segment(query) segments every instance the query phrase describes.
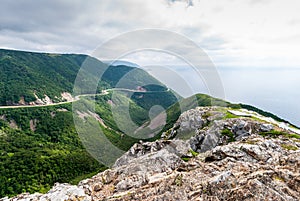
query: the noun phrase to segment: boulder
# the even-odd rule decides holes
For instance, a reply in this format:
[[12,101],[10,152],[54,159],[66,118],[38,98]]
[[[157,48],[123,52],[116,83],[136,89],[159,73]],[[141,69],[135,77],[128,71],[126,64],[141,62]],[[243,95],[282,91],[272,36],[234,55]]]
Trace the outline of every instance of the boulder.
[[[246,117],[224,119],[218,107],[204,107],[189,111],[182,115],[172,129],[173,134],[189,131],[194,132],[194,136],[187,140],[174,139],[170,140],[158,140],[154,142],[142,142],[137,143],[121,157],[116,161],[113,167],[90,178],[82,181],[76,186],[65,184],[56,184],[47,194],[22,194],[12,198],[4,198],[0,201],[30,201],[43,200],[47,201],[66,200],[77,200],[92,201],[109,200],[113,201],[126,200],[230,200],[274,200],[295,201],[299,200],[300,194],[300,144],[298,139],[289,138],[283,135],[278,138],[265,138],[259,134],[263,132],[268,132],[274,129],[273,125]],[[196,155],[191,149],[200,153]]]

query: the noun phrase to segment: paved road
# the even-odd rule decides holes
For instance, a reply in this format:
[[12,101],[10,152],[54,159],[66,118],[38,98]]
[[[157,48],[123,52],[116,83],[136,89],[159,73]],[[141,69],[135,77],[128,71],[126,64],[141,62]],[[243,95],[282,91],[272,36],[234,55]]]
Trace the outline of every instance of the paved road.
[[[57,103],[55,103],[44,105],[25,105],[7,106],[0,106],[0,109],[7,109],[12,108],[10,109],[17,108],[25,108],[42,107],[46,107],[60,105],[68,103],[71,103],[80,100],[81,97],[95,96],[98,95],[106,95],[110,92],[108,91],[122,91],[135,92],[152,93],[156,91],[153,91],[142,91],[130,89],[122,88],[113,88],[111,89],[107,89],[102,91],[102,93],[94,94],[85,94],[74,96],[76,97],[71,100]],[[158,92],[165,92],[170,91],[169,87],[166,91],[157,91]]]

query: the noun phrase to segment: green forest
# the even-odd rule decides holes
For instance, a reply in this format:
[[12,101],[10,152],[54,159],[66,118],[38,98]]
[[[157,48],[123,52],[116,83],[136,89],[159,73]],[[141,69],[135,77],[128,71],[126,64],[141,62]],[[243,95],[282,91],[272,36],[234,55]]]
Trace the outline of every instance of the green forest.
[[[0,197],[9,196],[24,192],[46,192],[56,182],[69,182],[77,177],[93,172],[103,170],[104,166],[100,164],[86,152],[79,139],[75,130],[73,120],[72,113],[70,112],[71,106],[70,104],[60,106],[52,107],[20,109],[0,109],[0,117],[1,115],[0,125]],[[30,128],[30,121],[36,121],[35,128]],[[11,128],[10,124],[13,120],[18,128]],[[59,110],[63,108],[63,112]]]
[[[166,125],[161,132],[147,140],[151,141],[159,138],[161,133],[171,128],[182,112],[197,106],[226,106],[234,108],[246,108],[280,121],[285,121],[274,115],[251,106],[242,104],[234,104],[202,94],[197,95],[184,99],[141,69],[125,66],[109,66],[95,59],[85,55],[36,53],[7,50],[0,50],[0,105],[17,105],[22,96],[27,104],[35,99],[35,93],[40,99],[47,95],[55,102],[61,102],[60,93],[65,92],[72,92],[77,74],[81,66],[88,57],[93,70],[105,70],[99,83],[96,92],[101,92],[102,89],[119,88],[133,89],[142,88],[147,91],[132,92],[128,91],[112,92],[106,95],[100,95],[93,97],[82,97],[80,101],[53,106],[0,109],[0,197],[11,196],[25,192],[47,192],[55,182],[68,182],[74,184],[82,179],[89,177],[107,168],[88,153],[78,135],[74,122],[73,108],[75,102],[79,107],[86,106],[90,108],[86,113],[93,112],[90,116],[79,119],[79,124],[93,119],[94,114],[98,115],[103,121],[103,126],[97,120],[95,126],[102,129],[106,138],[115,146],[124,151],[128,150],[132,145],[141,139],[126,135],[116,122],[132,127],[127,123],[129,119],[137,126],[148,125],[150,120],[149,112],[153,106],[159,105],[166,111],[167,117]],[[79,94],[91,93],[96,91],[88,91],[89,87],[97,78],[91,72],[86,79],[80,79],[84,87],[83,89],[76,89]],[[125,114],[129,110],[129,117]],[[112,108],[116,111],[114,115]]]
[[[106,168],[91,156],[86,150],[79,138],[74,125],[72,109],[72,103],[54,106],[22,108],[14,109],[0,109],[0,197],[11,196],[24,192],[46,192],[56,182],[74,182],[103,170]],[[29,52],[6,50],[0,50],[0,105],[17,105],[22,96],[26,103],[36,100],[34,93],[41,99],[46,94],[55,102],[63,101],[59,98],[62,92],[72,92],[77,74],[81,66],[87,59],[87,55],[34,53]],[[164,98],[163,106],[167,108],[178,100],[158,81],[142,70],[126,66],[109,66],[95,59],[89,58],[87,63],[92,63],[94,67],[106,69],[98,85],[97,93],[106,88],[122,87],[135,90],[137,86],[147,87],[150,82],[158,87],[148,87],[148,91],[154,91],[160,88],[164,92],[142,97],[133,93],[123,94],[115,101],[115,105],[130,101],[130,116],[137,125],[141,125],[149,120],[148,113],[145,103],[149,106],[157,104],[161,98]],[[108,127],[102,129],[109,140],[116,146],[125,151],[129,149],[138,139],[123,134],[118,128],[111,113],[111,107],[107,102],[111,99],[110,95],[96,97],[95,111],[104,121]],[[124,76],[131,81],[124,85],[121,80]],[[96,79],[92,76],[87,75],[87,83]],[[92,101],[87,98],[88,103]]]
[[[87,55],[67,54],[59,54],[37,53],[18,51],[0,49],[0,105],[16,105],[23,97],[26,104],[36,100],[35,94],[42,99],[46,95],[51,98],[54,102],[58,102],[62,101],[61,96],[61,92],[73,93],[74,83],[79,71],[81,67],[85,70],[79,75],[84,76],[76,79],[80,84],[81,88],[78,94],[101,92],[101,90],[115,87],[131,89],[135,89],[139,86],[155,85],[165,87],[160,82],[146,72],[141,69],[123,65],[119,66],[108,66],[100,61]],[[99,82],[96,91],[91,89],[95,82]],[[174,104],[174,100],[171,100],[168,105]],[[97,76],[101,76],[100,81]]]
[[[91,174],[99,172],[107,168],[91,156],[82,145],[75,128],[73,119],[72,106],[70,103],[54,106],[11,109],[0,109],[0,197],[11,196],[24,192],[47,192],[55,182],[72,182]],[[126,135],[119,130],[111,111],[111,105],[107,103],[112,97],[112,93],[102,96],[96,96],[95,101],[95,111],[104,121],[107,128],[102,128],[106,136],[114,145],[122,150],[126,151],[135,143],[140,140]],[[120,94],[113,104],[122,106],[124,102],[129,101],[130,109],[130,116],[137,125],[141,125],[149,120],[148,111],[139,105],[134,101],[126,97],[126,94]],[[86,98],[81,101],[93,104],[92,99]]]

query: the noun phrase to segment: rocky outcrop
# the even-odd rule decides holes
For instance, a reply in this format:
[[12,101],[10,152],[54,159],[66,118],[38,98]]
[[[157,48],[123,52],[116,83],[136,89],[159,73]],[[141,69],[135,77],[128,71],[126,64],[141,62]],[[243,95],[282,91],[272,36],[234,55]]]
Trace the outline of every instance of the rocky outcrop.
[[[232,200],[270,200],[295,201],[300,199],[300,140],[298,135],[289,135],[263,136],[259,133],[272,131],[277,128],[267,122],[242,117],[236,118],[223,118],[227,115],[218,108],[200,108],[199,111],[192,111],[194,117],[182,116],[173,129],[185,133],[185,129],[191,129],[190,132],[194,132],[195,136],[187,140],[174,139],[170,140],[160,140],[153,142],[141,142],[134,145],[131,149],[115,162],[113,168],[100,173],[89,179],[83,180],[76,186],[65,184],[58,184],[46,194],[23,194],[11,199],[0,199],[0,201],[23,200],[115,200],[196,200]],[[189,122],[182,125],[180,121]],[[193,150],[201,152],[197,155]],[[196,118],[198,114],[202,118]]]
[[80,187],[67,184],[58,184],[58,183],[46,194],[42,194],[38,193],[32,194],[25,193],[10,199],[6,198],[0,199],[2,201],[92,201],[91,197],[89,195],[85,194],[84,189],[80,188]]
[[36,129],[38,121],[37,119],[31,119],[30,122],[30,130],[34,132]]
[[185,162],[180,158],[189,155],[189,143],[179,140],[175,140],[173,141],[161,141],[141,143],[135,144],[129,151],[116,161],[113,169],[107,170],[95,176],[91,179],[84,180],[78,185],[86,189],[86,193],[100,200],[111,196],[115,198],[114,192],[122,193],[132,189],[137,189],[148,184],[156,183],[181,166]]
[[196,135],[189,140],[192,149],[197,152],[204,152],[210,150],[218,145],[222,145],[228,142],[232,141],[241,140],[244,138],[256,133],[257,134],[261,132],[269,132],[274,128],[271,124],[267,124],[256,121],[250,119],[236,118],[232,118],[234,119],[217,120],[213,122],[211,126],[206,129],[201,129],[196,131]]
[[227,143],[229,141],[233,141],[240,140],[255,133],[268,132],[274,129],[274,126],[271,124],[249,118],[242,117],[238,118],[227,118],[226,115],[232,112],[232,111],[222,107],[197,107],[197,108],[189,110],[183,113],[179,118],[173,127],[173,128],[163,134],[162,137],[164,139],[181,138],[185,138],[185,136],[192,136],[189,141],[192,149],[197,152],[204,152],[210,150],[218,145],[222,145]]
[[[113,169],[108,170],[80,183],[79,186],[85,189],[87,194],[91,196],[94,200],[206,200],[286,200],[297,201],[300,195],[300,176],[299,172],[300,166],[300,154],[299,150],[295,151],[285,149],[283,145],[286,144],[300,148],[300,143],[289,139],[266,139],[260,136],[252,135],[244,140],[230,143],[226,145],[216,147],[185,162],[176,154],[169,150],[168,143],[172,143],[172,141],[161,141],[137,145],[128,152],[124,164],[118,161]],[[157,150],[142,152],[143,147],[156,149],[158,144],[162,145]],[[127,157],[133,153],[133,157]],[[181,142],[179,146],[185,144]]]
[[141,159],[141,157],[149,156],[150,153],[151,157],[156,157],[158,152],[162,150],[165,150],[169,153],[165,156],[171,155],[175,155],[179,157],[184,157],[189,152],[190,148],[189,143],[186,142],[181,140],[165,141],[161,140],[163,141],[149,142],[145,142],[144,144],[141,140],[141,142],[136,144],[126,153],[115,162],[114,167],[119,167],[125,165],[126,165],[137,159]]
[[168,131],[163,133],[161,137],[164,139],[171,139],[177,136],[183,135],[189,133],[194,132],[207,126],[209,122],[221,118],[225,116],[224,112],[217,111],[218,107],[197,107],[196,109],[192,109],[184,112],[180,116],[176,123],[174,124],[173,128]]

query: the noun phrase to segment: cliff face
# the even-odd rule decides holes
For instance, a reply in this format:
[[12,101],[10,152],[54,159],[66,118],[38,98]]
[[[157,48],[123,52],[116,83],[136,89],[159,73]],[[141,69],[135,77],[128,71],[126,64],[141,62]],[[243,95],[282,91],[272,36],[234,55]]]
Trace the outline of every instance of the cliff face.
[[139,200],[276,200],[300,200],[300,144],[299,135],[283,129],[272,123],[261,120],[252,116],[243,117],[229,114],[227,108],[197,108],[181,115],[175,126],[163,135],[165,139],[154,142],[139,143],[134,145],[127,153],[117,160],[113,168],[100,173],[89,179],[81,181],[76,187],[66,184],[57,184],[46,194],[37,194],[31,195],[23,194],[11,199],[0,199],[1,201],[16,200]]

